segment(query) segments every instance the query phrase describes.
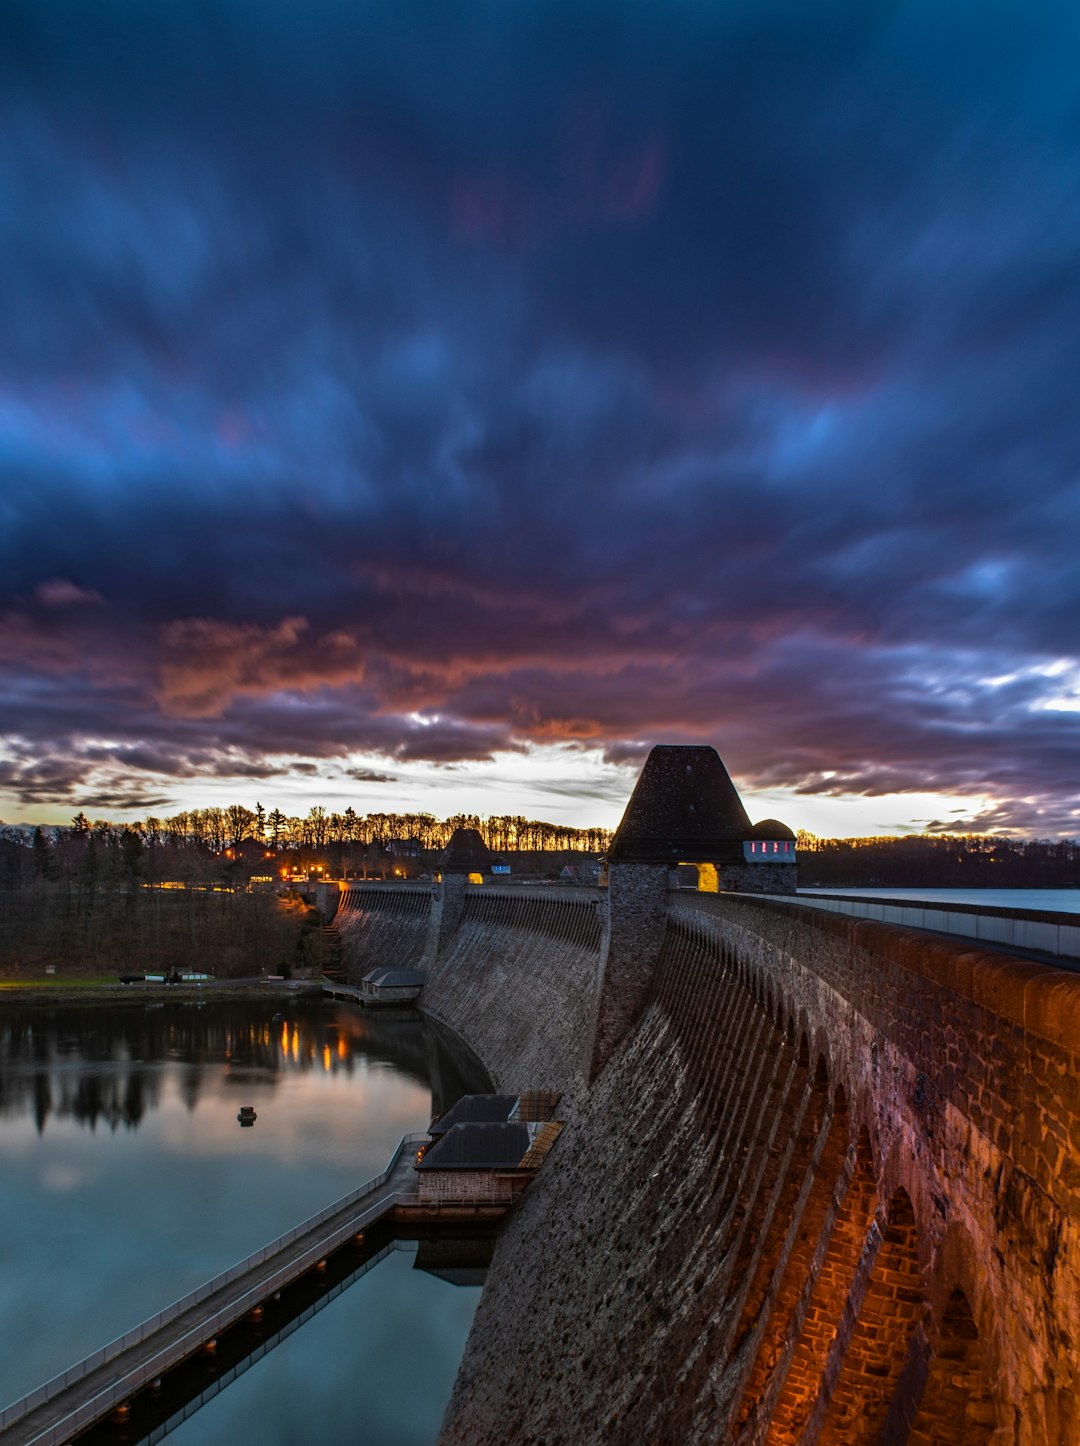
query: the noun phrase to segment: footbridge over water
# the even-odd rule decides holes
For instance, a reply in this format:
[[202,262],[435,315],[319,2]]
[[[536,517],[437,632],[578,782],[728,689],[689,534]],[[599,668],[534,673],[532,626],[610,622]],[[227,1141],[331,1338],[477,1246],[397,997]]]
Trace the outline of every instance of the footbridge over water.
[[[403,1136],[385,1171],[245,1259],[207,1282],[0,1412],[0,1442],[14,1446],[53,1446],[86,1436],[96,1425],[101,1439],[144,1440],[145,1429],[128,1432],[129,1424],[184,1418],[193,1403],[202,1403],[345,1287],[381,1260],[400,1240],[439,1237],[461,1240],[489,1232],[506,1213],[508,1200],[475,1198],[464,1204],[420,1199],[414,1165],[418,1146],[430,1144],[427,1134]],[[109,1430],[102,1424],[115,1417]]]
[[[672,861],[708,862],[731,815],[721,791],[712,814],[707,787],[671,792],[672,762],[694,770],[701,750],[668,750],[659,775],[647,765],[635,799],[649,799],[660,776],[662,809],[631,806],[611,854],[607,889],[544,892],[447,883],[401,911],[428,977],[420,1003],[472,1045],[501,1089],[531,1084],[563,1090],[568,1122],[539,1180],[503,1229],[444,1426],[444,1443],[566,1442],[915,1443],[1071,1443],[1080,1442],[1080,977],[963,941],[736,890],[702,894],[670,888]],[[347,899],[338,924],[358,966],[370,900]]]

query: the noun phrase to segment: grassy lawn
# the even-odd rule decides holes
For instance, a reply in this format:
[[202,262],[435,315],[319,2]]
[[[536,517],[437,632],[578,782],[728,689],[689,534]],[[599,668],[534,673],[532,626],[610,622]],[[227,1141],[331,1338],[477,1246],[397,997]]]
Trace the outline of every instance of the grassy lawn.
[[36,979],[0,980],[0,991],[38,990],[47,989],[94,989],[104,987],[119,987],[118,977],[114,976],[92,978],[49,976]]

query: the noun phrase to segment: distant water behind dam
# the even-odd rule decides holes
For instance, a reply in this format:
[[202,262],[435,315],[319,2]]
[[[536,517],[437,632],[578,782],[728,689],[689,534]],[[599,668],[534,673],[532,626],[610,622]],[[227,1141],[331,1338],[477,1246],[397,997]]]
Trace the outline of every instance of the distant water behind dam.
[[1033,889],[857,887],[831,886],[818,888],[799,888],[799,895],[841,895],[886,900],[907,900],[932,903],[953,903],[1047,912],[1080,914],[1080,889]]

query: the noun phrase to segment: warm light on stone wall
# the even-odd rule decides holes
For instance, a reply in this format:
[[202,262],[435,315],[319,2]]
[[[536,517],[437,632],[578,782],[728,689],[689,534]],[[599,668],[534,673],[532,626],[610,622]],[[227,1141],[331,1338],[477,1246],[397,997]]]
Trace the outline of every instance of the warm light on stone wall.
[[709,893],[717,893],[719,889],[719,877],[715,865],[708,863],[702,863],[698,866],[698,882],[697,886],[698,892]]

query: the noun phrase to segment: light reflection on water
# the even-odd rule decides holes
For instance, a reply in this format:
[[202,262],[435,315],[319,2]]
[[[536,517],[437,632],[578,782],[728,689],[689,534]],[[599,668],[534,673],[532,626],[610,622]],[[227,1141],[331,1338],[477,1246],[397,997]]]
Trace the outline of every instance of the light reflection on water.
[[[13,1400],[380,1171],[403,1132],[425,1128],[432,1111],[487,1083],[426,1020],[387,1018],[337,1005],[261,1002],[42,1008],[5,1007],[0,1017],[0,1299],[0,1404]],[[235,1117],[243,1104],[255,1105],[259,1119],[253,1128],[240,1128]]]

